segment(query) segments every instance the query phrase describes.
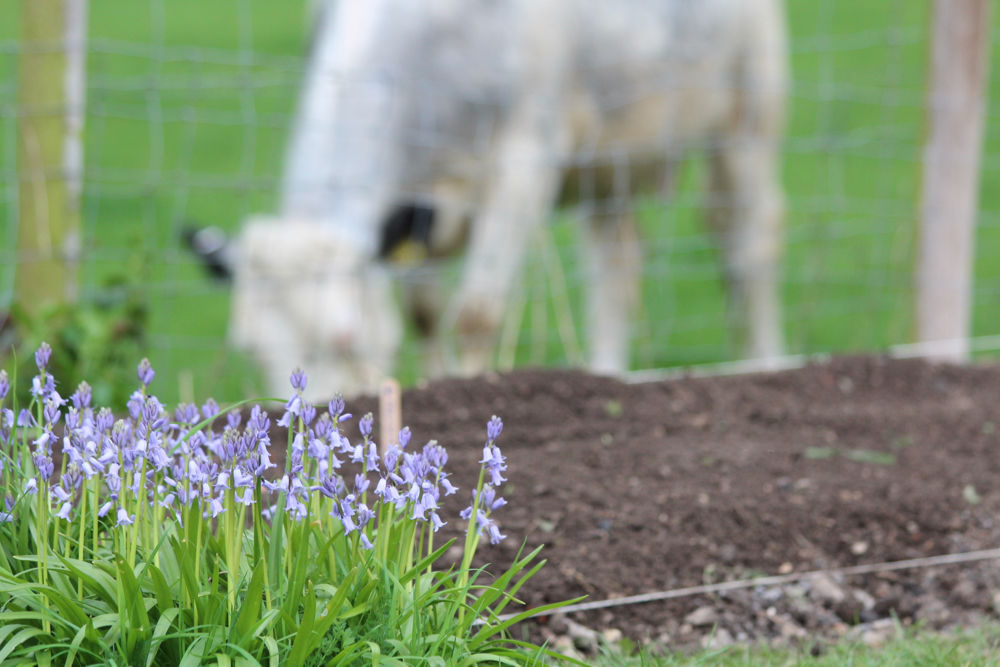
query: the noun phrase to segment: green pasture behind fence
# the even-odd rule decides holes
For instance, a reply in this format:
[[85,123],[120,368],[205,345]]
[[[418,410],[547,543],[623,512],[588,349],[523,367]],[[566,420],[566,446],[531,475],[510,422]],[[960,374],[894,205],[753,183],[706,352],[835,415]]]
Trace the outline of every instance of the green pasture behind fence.
[[[107,297],[109,283],[139,285],[149,303],[145,351],[159,369],[164,400],[255,395],[255,375],[245,358],[224,347],[229,297],[225,287],[212,284],[178,242],[181,226],[190,221],[235,231],[249,214],[273,212],[287,133],[299,87],[308,32],[305,5],[251,0],[205,3],[192,0],[112,0],[90,3],[87,96],[82,285],[84,298]],[[930,1],[918,0],[788,0],[793,79],[783,169],[788,205],[783,287],[785,330],[790,353],[877,351],[912,340],[912,273],[923,139]],[[670,202],[638,201],[645,257],[642,316],[634,330],[633,368],[652,368],[730,360],[725,325],[725,307],[715,251],[700,223],[702,163],[694,158],[681,167]],[[551,252],[536,252],[526,268],[522,298],[511,306],[520,318],[520,330],[507,336],[508,358],[518,363],[564,364],[573,361],[574,340],[582,340],[580,286],[586,279],[574,248],[575,229],[568,216],[557,216],[550,228]],[[981,180],[973,329],[976,337],[1000,332],[1000,77],[995,71],[990,86]],[[13,105],[18,44],[18,2],[0,6],[0,311],[10,302],[15,262],[15,121]],[[421,352],[413,342],[403,350],[403,380],[414,380]],[[994,34],[1000,34],[1000,12],[993,12]],[[993,54],[1000,54],[1000,39],[994,39]]]

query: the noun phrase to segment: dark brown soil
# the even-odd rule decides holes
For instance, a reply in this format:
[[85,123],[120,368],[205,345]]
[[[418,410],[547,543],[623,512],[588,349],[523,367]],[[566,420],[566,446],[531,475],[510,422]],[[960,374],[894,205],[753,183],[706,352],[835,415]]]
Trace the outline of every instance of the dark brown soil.
[[[955,367],[910,360],[847,358],[784,373],[680,380],[631,385],[572,371],[521,371],[470,380],[448,380],[404,392],[403,421],[413,429],[415,446],[434,438],[448,448],[453,479],[462,489],[449,511],[449,530],[461,527],[457,513],[474,485],[488,418],[495,413],[506,423],[499,443],[510,464],[503,494],[510,503],[495,514],[508,540],[496,547],[485,544],[480,553],[496,570],[508,564],[524,540],[529,548],[543,543],[548,563],[521,592],[529,606],[582,595],[598,600],[754,576],[871,563],[993,547],[1000,544],[1000,366]],[[875,632],[892,616],[936,628],[994,618],[1000,575],[995,560],[981,563],[804,582],[790,586],[616,607],[571,615],[571,620],[595,630],[618,629],[634,639],[679,646],[761,639],[790,640]],[[376,408],[371,398],[348,402],[355,415]],[[566,632],[566,621],[551,621],[532,633]]]

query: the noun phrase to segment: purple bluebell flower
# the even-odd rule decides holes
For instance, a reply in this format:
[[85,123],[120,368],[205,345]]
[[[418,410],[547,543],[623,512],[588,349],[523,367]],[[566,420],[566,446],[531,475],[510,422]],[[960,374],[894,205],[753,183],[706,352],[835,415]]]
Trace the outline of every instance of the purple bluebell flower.
[[17,420],[17,426],[31,428],[37,426],[37,423],[29,410],[22,408],[19,412]]
[[42,342],[41,344],[35,353],[35,360],[37,368],[41,372],[45,371],[51,358],[52,350],[47,342]]
[[6,397],[9,392],[10,386],[8,375],[6,370],[0,369],[0,402]]
[[210,516],[214,519],[226,511],[221,498],[217,496],[212,496],[209,503],[209,510]]
[[357,473],[355,476],[355,494],[361,494],[366,492],[370,485],[370,481],[362,473]]
[[364,502],[358,504],[357,510],[356,512],[357,522],[360,528],[365,528],[370,521],[374,518],[375,514],[373,510],[369,508]]
[[254,496],[254,492],[252,488],[243,488],[242,491],[242,496],[237,492],[235,496],[236,501],[246,506],[254,505],[255,501]]
[[110,408],[104,407],[100,409],[95,417],[95,430],[99,433],[104,433],[110,431],[114,423],[114,416]]
[[33,495],[38,493],[38,481],[35,477],[31,477],[26,481],[24,489],[24,494],[29,495]]
[[98,517],[102,518],[107,515],[109,511],[113,508],[113,501],[108,500],[99,508],[98,513]]
[[61,416],[61,412],[59,404],[55,401],[50,399],[46,401],[43,410],[43,417],[45,424],[51,426],[57,424]]
[[338,393],[328,404],[328,410],[330,415],[335,419],[339,418],[345,409],[345,402],[343,396]]
[[295,394],[286,402],[284,414],[277,423],[280,426],[287,428],[291,428],[293,425],[293,417],[301,415],[302,405],[301,397],[297,394]]
[[450,481],[447,474],[441,473],[438,482],[444,490],[446,496],[455,494],[458,490]]
[[411,439],[412,434],[410,428],[407,426],[401,429],[398,435],[398,442],[400,449],[405,449]]
[[155,372],[148,358],[143,358],[137,367],[137,374],[138,378],[145,388],[154,380]]
[[311,425],[316,416],[317,412],[315,406],[307,403],[303,405],[301,412],[301,416],[303,423],[307,426]]
[[360,542],[362,546],[365,550],[371,550],[375,547],[370,540],[365,532],[360,532]]
[[92,395],[92,390],[90,386],[87,382],[83,381],[78,386],[76,391],[71,396],[71,400],[73,405],[77,410],[81,410],[90,406]]
[[128,513],[125,508],[119,507],[117,511],[116,518],[117,516],[116,526],[129,525],[134,524],[135,516]]
[[480,461],[485,467],[491,478],[491,485],[498,486],[507,479],[500,474],[507,469],[506,460],[502,454],[500,448],[491,441],[483,448],[483,457]]
[[499,527],[496,522],[491,520],[487,525],[486,528],[489,535],[490,544],[497,544],[507,537],[505,535],[500,533]]
[[359,429],[363,437],[367,438],[371,435],[374,419],[372,413],[368,412],[363,416],[359,423]]
[[72,508],[72,504],[68,501],[63,503],[58,511],[55,515],[56,517],[61,519],[68,520]]
[[72,407],[67,411],[66,420],[66,428],[70,431],[75,431],[80,428],[81,423],[80,422],[81,417],[77,407]]
[[290,483],[289,477],[287,474],[275,482],[268,480],[263,480],[262,485],[270,491],[276,493],[286,493],[289,491]]
[[488,423],[487,426],[487,430],[488,440],[493,441],[498,439],[503,429],[503,423],[501,419],[494,415]]
[[220,411],[218,404],[214,399],[210,398],[203,404],[201,410],[202,414],[205,419],[209,419],[215,417]]
[[305,390],[307,383],[307,377],[305,372],[300,368],[296,368],[290,376],[290,381],[291,385],[297,392],[301,392]]
[[484,486],[482,494],[482,505],[490,511],[494,510],[506,505],[507,501],[502,497],[496,496],[496,489],[491,485],[488,484]]
[[181,424],[189,426],[195,424],[199,418],[198,407],[191,403],[181,403],[175,409],[175,420]]

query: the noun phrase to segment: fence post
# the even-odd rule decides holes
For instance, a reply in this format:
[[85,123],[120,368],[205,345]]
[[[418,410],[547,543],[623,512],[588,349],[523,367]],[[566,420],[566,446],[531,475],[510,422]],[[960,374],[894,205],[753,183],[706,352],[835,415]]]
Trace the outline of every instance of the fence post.
[[18,262],[15,274],[15,300],[30,315],[36,315],[45,304],[74,302],[77,295],[77,272],[80,250],[80,196],[82,188],[83,126],[85,79],[86,0],[21,0],[20,57],[18,67],[18,150]]
[[916,283],[916,321],[918,342],[931,344],[926,349],[927,355],[944,360],[959,361],[968,360],[975,226],[978,203],[979,170],[985,106],[989,20],[989,0],[934,0],[929,81],[927,139],[924,150]]

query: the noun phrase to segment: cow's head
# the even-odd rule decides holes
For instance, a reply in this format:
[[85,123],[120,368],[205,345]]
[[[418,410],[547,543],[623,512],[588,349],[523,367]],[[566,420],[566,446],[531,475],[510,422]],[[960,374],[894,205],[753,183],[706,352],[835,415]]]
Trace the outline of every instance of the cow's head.
[[384,375],[391,371],[401,340],[402,328],[389,277],[369,256],[330,225],[319,221],[258,218],[246,223],[239,241],[234,263],[233,299],[230,336],[235,345],[248,351],[265,372],[268,390],[278,397],[289,394],[288,376],[297,365],[310,376],[305,396],[311,400],[327,400],[338,392],[349,394],[372,390]]

